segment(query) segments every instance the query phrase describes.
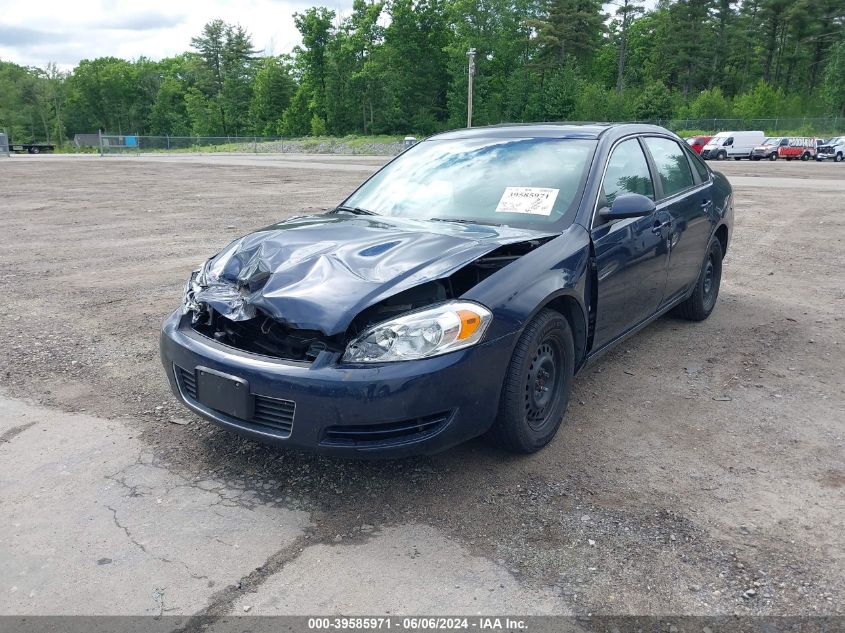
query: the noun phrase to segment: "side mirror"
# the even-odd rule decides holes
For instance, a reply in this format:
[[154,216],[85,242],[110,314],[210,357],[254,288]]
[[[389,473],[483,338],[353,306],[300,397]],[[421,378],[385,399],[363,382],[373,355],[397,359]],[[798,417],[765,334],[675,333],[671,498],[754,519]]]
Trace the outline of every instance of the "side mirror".
[[606,221],[645,216],[649,215],[656,210],[655,202],[651,199],[643,195],[635,193],[625,193],[615,198],[610,208],[605,208],[600,212],[600,216]]

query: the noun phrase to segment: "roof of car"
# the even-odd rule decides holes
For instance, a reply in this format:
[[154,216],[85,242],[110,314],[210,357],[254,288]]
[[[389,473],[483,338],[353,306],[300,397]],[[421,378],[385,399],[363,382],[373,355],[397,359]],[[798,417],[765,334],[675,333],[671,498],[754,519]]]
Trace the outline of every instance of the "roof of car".
[[524,124],[505,124],[459,129],[454,130],[435,135],[429,138],[447,140],[451,139],[511,137],[518,138],[532,137],[597,139],[611,132],[620,134],[656,132],[667,133],[664,128],[654,125],[631,123],[526,123]]

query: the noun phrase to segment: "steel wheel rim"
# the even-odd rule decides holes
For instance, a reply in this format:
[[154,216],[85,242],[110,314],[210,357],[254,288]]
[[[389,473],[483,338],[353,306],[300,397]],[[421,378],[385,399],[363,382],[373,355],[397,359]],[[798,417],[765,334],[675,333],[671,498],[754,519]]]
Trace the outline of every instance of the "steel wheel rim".
[[715,302],[716,293],[719,283],[717,265],[712,251],[708,258],[704,273],[702,289],[705,309],[709,310]]
[[525,415],[528,426],[536,431],[541,431],[550,421],[550,415],[559,396],[561,388],[562,366],[563,355],[560,343],[553,337],[546,337],[537,348],[534,356],[529,367],[525,387]]

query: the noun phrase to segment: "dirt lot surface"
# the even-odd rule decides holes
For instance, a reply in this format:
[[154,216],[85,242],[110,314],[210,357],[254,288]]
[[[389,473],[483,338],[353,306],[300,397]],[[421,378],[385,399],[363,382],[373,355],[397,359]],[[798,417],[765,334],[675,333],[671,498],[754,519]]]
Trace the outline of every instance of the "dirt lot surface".
[[718,163],[735,185],[736,226],[725,264],[720,300],[712,317],[699,325],[664,317],[578,375],[566,423],[551,446],[530,458],[505,454],[476,441],[435,457],[386,462],[343,461],[269,448],[237,438],[193,416],[170,395],[158,359],[158,329],[164,316],[176,306],[189,271],[233,238],[287,216],[329,208],[382,161],[357,157],[180,156],[176,158],[18,157],[0,160],[0,284],[0,390],[0,613],[194,613],[465,612],[814,615],[845,614],[845,166],[825,163]]

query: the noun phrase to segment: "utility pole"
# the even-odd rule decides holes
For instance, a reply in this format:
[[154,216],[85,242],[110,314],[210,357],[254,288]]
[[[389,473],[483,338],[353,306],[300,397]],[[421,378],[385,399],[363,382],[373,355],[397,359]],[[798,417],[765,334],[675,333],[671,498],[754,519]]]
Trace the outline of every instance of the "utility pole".
[[467,105],[467,128],[472,127],[473,103],[473,82],[475,71],[475,63],[476,49],[472,48],[467,51],[468,61],[468,82]]

